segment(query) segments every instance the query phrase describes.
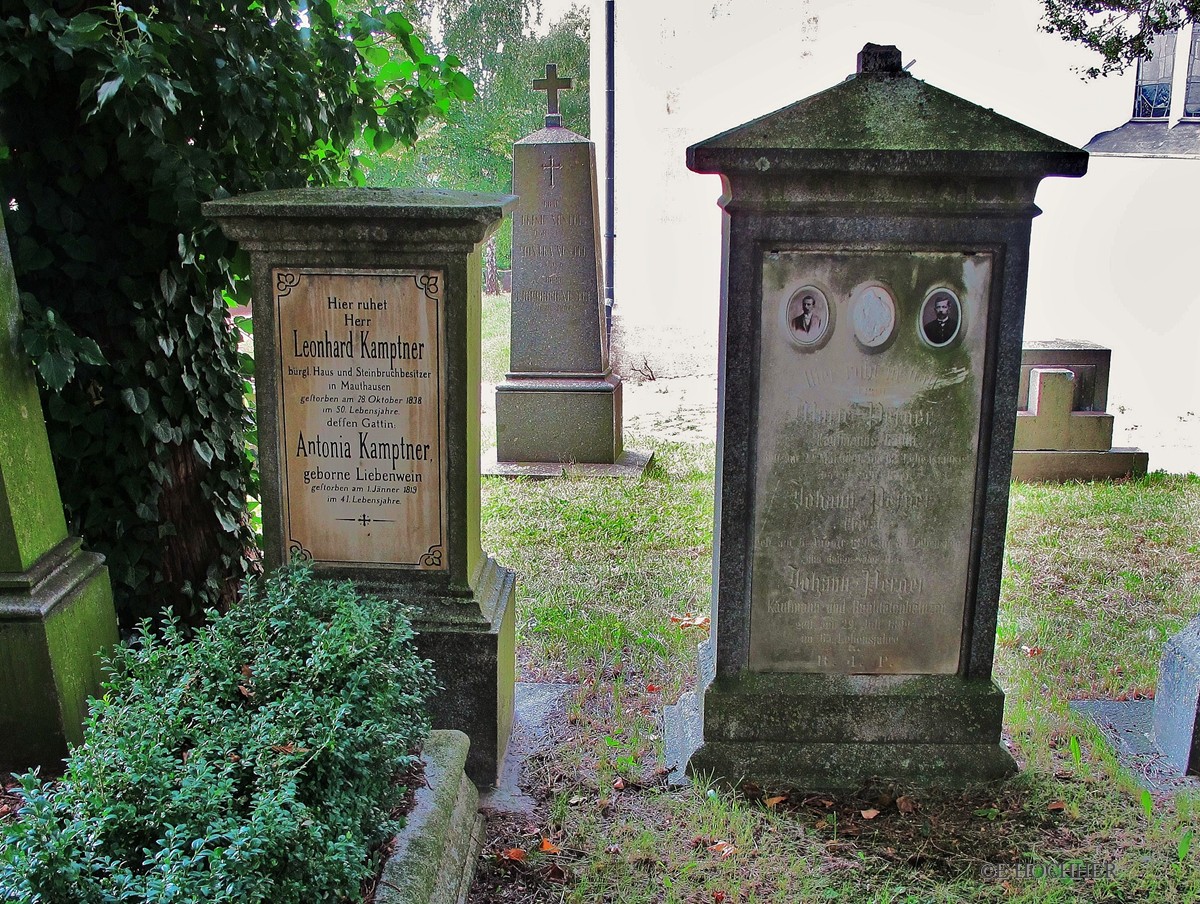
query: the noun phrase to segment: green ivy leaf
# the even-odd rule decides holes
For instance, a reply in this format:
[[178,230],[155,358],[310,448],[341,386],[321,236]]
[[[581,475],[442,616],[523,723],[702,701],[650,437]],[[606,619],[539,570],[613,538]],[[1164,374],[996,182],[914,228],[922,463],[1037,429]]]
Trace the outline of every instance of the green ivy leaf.
[[73,360],[53,351],[48,351],[37,359],[36,365],[39,373],[47,386],[52,390],[60,390],[70,381],[74,374],[75,368]]
[[97,92],[95,109],[99,110],[115,95],[121,86],[124,80],[123,76],[118,75],[117,77],[101,84]]
[[148,409],[150,401],[149,393],[142,387],[124,389],[121,394],[122,399],[134,414],[141,415]]
[[212,448],[208,443],[198,440],[193,440],[193,447],[199,457],[203,460],[206,465],[211,465],[214,453]]

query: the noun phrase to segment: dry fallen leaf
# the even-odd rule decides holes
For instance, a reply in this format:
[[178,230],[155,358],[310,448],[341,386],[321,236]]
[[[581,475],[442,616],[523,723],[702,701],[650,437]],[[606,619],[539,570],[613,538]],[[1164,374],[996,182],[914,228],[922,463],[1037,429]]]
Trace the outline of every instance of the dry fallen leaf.
[[619,846],[614,844],[609,846],[605,848],[605,853],[611,855],[617,855],[621,853]]
[[718,841],[707,848],[708,851],[719,854],[722,859],[726,859],[737,851],[736,847],[730,843],[725,841]]
[[240,671],[243,676],[249,680],[252,676],[252,670],[250,664],[245,664],[241,666]]
[[917,803],[911,798],[907,796],[901,796],[895,800],[897,808],[901,813],[908,814],[914,813],[918,808]]
[[622,778],[618,777],[613,783],[612,787],[618,791],[624,790],[625,784]]
[[568,881],[569,876],[566,870],[556,863],[552,863],[545,871],[544,876],[547,881],[558,884],[564,884]]
[[1045,652],[1044,647],[1036,646],[1022,646],[1021,649],[1027,656],[1032,657],[1042,656]]
[[272,752],[290,754],[294,753],[296,748],[294,743],[289,742],[287,745],[275,745],[271,747]]
[[1055,812],[1064,811],[1067,805],[1064,800],[1057,800],[1048,804],[1048,810]]
[[670,616],[670,620],[678,625],[682,628],[693,627],[709,627],[710,623],[710,617],[691,613],[685,613],[683,617],[677,616]]
[[654,694],[658,694],[661,690],[661,686],[651,683],[646,685],[646,689],[647,693]]
[[869,809],[861,810],[860,813],[863,818],[867,820],[871,820],[877,817],[880,811],[870,807]]
[[561,852],[561,849],[547,838],[543,837],[541,843],[539,850],[545,853],[556,854]]
[[500,855],[501,859],[512,862],[518,862],[523,861],[526,857],[527,852],[523,849],[519,848],[509,848]]
[[581,803],[585,800],[585,797],[578,795],[573,795],[569,800],[569,805],[577,805]]
[[242,695],[248,699],[254,696],[253,692],[246,687],[242,685],[238,685],[238,690]]
[[787,800],[787,795],[780,795],[767,798],[763,801],[764,805],[769,809],[774,808],[780,803]]
[[722,904],[726,899],[726,893],[721,890],[714,891],[713,901],[714,899],[714,904]]

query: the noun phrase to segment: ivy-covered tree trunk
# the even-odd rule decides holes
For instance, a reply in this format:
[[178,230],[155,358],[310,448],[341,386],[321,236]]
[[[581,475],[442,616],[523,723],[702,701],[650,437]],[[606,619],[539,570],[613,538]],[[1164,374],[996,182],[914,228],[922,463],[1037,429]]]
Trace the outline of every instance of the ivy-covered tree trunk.
[[456,61],[429,55],[403,15],[383,9],[342,13],[336,0],[308,2],[304,22],[288,0],[141,0],[91,8],[73,1],[0,0],[0,187],[27,324],[24,340],[42,378],[49,433],[71,529],[107,557],[124,628],[168,605],[187,620],[228,600],[255,556],[246,507],[252,463],[245,441],[250,368],[228,312],[248,284],[245,259],[199,211],[202,201],[235,193],[362,176],[347,148],[362,139],[378,150],[415,140],[419,120],[473,94]]

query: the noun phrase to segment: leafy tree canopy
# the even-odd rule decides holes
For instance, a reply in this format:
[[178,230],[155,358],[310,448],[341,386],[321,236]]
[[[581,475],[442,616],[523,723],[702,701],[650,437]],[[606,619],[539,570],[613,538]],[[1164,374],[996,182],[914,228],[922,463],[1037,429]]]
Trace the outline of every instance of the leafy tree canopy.
[[431,53],[395,3],[350,9],[333,0],[121,0],[95,6],[70,0],[0,0],[0,189],[28,326],[24,338],[43,381],[51,444],[71,527],[107,557],[125,626],[169,603],[186,616],[229,597],[253,546],[245,511],[250,470],[243,440],[247,420],[235,333],[225,303],[245,296],[246,261],[199,211],[204,200],[253,190],[364,179],[347,147],[360,140],[380,151],[415,141],[422,119],[448,112],[474,92],[455,59]]
[[1060,34],[1064,39],[1078,42],[1101,54],[1101,65],[1088,68],[1084,72],[1091,78],[1122,71],[1139,58],[1151,56],[1154,39],[1157,35],[1175,30],[1188,21],[1200,21],[1200,0],[1044,0],[1045,12],[1042,27],[1047,32]]
[[[533,79],[544,76],[546,63],[557,63],[560,75],[573,78],[574,88],[559,95],[564,126],[586,136],[589,130],[589,13],[575,5],[541,36],[530,29],[540,5],[533,2],[513,4],[505,14],[496,0],[454,0],[441,9],[443,39],[452,46],[469,48],[462,65],[476,83],[478,97],[441,120],[427,124],[423,137],[414,147],[373,160],[367,166],[372,182],[498,192],[512,191],[513,142],[543,127],[546,110],[546,95],[532,88]],[[512,222],[505,221],[496,237],[499,266],[509,265]]]

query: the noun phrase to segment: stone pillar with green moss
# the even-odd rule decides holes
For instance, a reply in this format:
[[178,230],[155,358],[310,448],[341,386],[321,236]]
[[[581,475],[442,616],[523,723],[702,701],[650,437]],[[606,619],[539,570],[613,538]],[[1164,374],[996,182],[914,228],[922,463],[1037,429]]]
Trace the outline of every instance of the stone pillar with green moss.
[[1020,368],[1030,228],[1038,182],[1047,175],[1080,176],[1086,171],[1087,153],[911,77],[895,47],[866,45],[855,74],[834,87],[688,148],[689,169],[722,176],[724,221],[717,502],[712,633],[701,654],[701,690],[668,713],[669,750],[686,769],[772,788],[853,789],[872,777],[953,786],[1002,777],[1016,768],[1000,737],[1004,696],[992,673]]
[[256,193],[206,204],[204,209],[251,257],[260,477],[266,564],[273,569],[294,556],[310,561],[319,576],[352,579],[361,589],[412,606],[420,653],[433,661],[444,691],[433,702],[433,727],[462,730],[472,738],[466,773],[482,788],[494,784],[512,725],[515,672],[514,574],[482,551],[480,541],[480,408],[481,246],[516,200],[513,196],[430,190],[372,189],[300,189]]
[[21,343],[20,310],[9,247],[0,218],[0,418],[0,738],[0,769],[16,771],[38,766],[54,769],[68,752],[68,745],[81,742],[88,697],[98,693],[101,676],[100,652],[118,641],[118,633],[110,583],[101,555],[82,551],[80,539],[69,537],[34,375]]

